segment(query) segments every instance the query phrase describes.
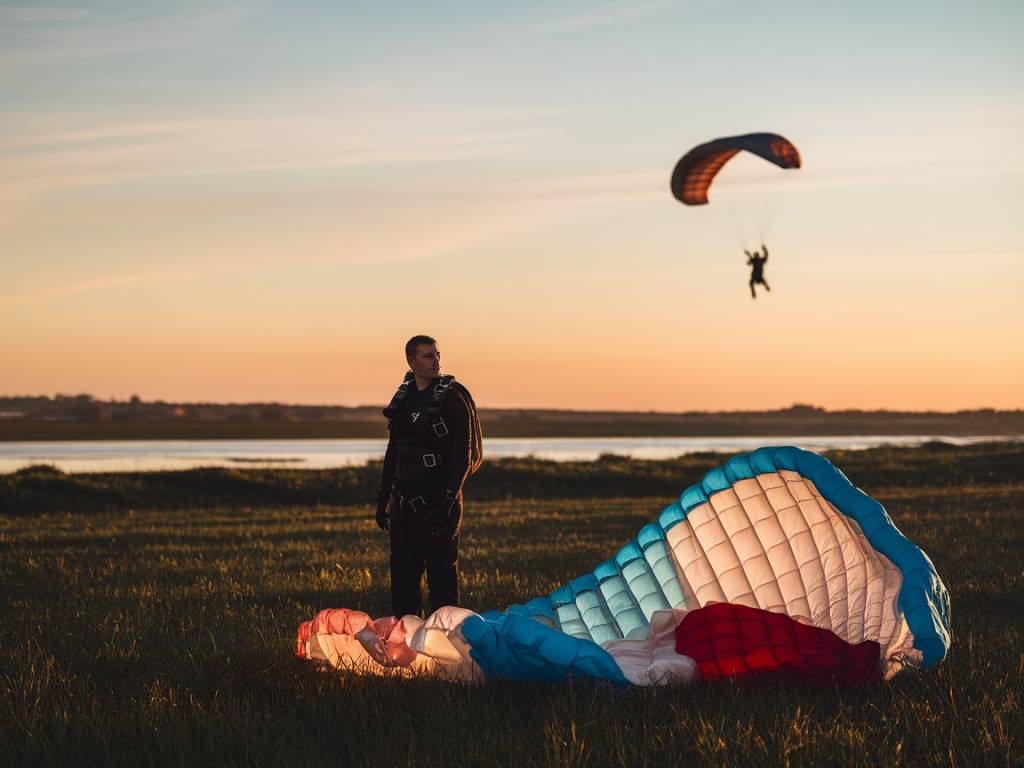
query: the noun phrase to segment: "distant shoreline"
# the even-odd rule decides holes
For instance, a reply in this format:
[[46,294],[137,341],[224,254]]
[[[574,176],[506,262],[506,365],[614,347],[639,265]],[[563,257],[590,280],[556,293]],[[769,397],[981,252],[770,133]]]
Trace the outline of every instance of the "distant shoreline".
[[[304,440],[46,441],[0,443],[0,475],[36,465],[48,465],[66,473],[184,471],[217,467],[228,468],[327,470],[382,462],[387,441],[375,438],[364,439],[344,438]],[[762,437],[629,437],[487,438],[485,452],[488,462],[532,458],[556,463],[598,461],[611,456],[632,460],[668,460],[685,456],[737,455],[770,445],[794,445],[817,452],[870,450],[879,448],[902,449],[920,447],[966,448],[978,445],[1024,445],[1024,435],[967,437],[939,436],[858,436],[840,437],[776,436]]]
[[[955,437],[1024,435],[1024,411],[966,411],[957,413],[865,411],[830,411],[808,408],[797,408],[780,411],[703,413],[651,413],[481,409],[484,437],[533,438],[698,437],[847,436],[872,435],[887,436],[911,436],[930,435]],[[313,419],[296,418],[250,419],[183,418],[90,420],[22,418],[0,419],[0,441],[133,440],[331,439],[355,438],[387,439],[386,423],[378,408],[366,407]]]

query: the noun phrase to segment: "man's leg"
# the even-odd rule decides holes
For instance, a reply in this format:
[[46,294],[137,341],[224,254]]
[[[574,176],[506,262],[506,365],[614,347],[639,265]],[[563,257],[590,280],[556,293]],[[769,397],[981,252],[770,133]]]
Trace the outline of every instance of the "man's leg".
[[[429,601],[432,612],[446,605],[459,606],[459,576],[458,563],[459,533],[452,534],[445,531],[440,533],[430,535],[427,545],[427,577],[429,592]],[[461,521],[462,509],[461,500],[457,500],[453,511],[457,521]]]
[[755,284],[755,280],[752,278],[749,283],[750,288],[752,297],[756,299]]
[[770,287],[767,283],[767,282],[762,279],[761,282],[764,286],[767,291],[770,291]]
[[408,615],[420,615],[422,598],[419,584],[424,571],[424,556],[419,518],[411,510],[399,504],[397,499],[393,497],[390,503],[390,564],[392,615],[398,618]]

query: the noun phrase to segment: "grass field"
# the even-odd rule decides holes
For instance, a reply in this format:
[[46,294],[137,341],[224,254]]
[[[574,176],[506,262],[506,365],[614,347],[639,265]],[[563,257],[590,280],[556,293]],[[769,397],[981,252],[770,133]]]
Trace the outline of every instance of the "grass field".
[[[210,471],[150,475],[67,476],[37,468],[0,479],[0,765],[300,764],[383,765],[738,765],[751,764],[1020,765],[1024,756],[1024,579],[1024,445],[955,448],[933,445],[920,449],[884,449],[830,456],[855,483],[882,501],[903,531],[930,554],[952,595],[954,646],[941,667],[866,691],[754,688],[722,683],[623,691],[582,680],[554,686],[494,683],[479,687],[322,671],[293,657],[295,627],[322,607],[358,607],[378,615],[388,612],[387,541],[373,524],[369,499],[374,467],[350,473]],[[674,462],[635,462],[611,457],[589,464],[561,465],[527,461],[495,463],[471,481],[467,496],[462,565],[465,606],[483,610],[548,592],[610,555],[673,496],[723,458],[704,455]]]

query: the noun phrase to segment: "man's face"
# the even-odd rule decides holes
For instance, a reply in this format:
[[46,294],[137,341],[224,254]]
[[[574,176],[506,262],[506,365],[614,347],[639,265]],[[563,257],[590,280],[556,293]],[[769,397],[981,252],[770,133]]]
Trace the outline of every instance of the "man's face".
[[419,344],[416,348],[411,364],[411,368],[414,374],[419,377],[425,379],[433,379],[439,375],[440,365],[440,353],[436,345],[431,345]]

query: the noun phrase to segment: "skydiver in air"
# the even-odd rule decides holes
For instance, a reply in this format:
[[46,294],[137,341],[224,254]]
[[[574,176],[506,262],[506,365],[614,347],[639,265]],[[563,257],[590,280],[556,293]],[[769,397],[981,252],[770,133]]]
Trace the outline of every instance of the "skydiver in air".
[[752,267],[750,280],[749,282],[752,298],[756,299],[755,284],[762,284],[766,290],[770,291],[770,287],[765,280],[763,274],[764,265],[768,259],[768,251],[766,246],[762,243],[763,256],[756,250],[752,253],[747,250],[744,251],[748,259],[747,264]]

